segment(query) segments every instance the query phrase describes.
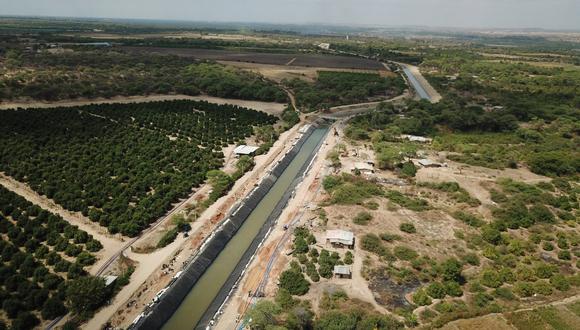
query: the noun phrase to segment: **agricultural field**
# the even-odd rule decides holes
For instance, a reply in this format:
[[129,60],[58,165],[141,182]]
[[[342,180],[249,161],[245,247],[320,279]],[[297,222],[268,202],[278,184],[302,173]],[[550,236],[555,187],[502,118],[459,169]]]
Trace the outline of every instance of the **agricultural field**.
[[0,138],[0,170],[15,179],[26,183],[34,190],[72,211],[78,211],[112,232],[134,237],[170,209],[175,202],[190,195],[193,189],[205,181],[207,173],[222,166],[224,158],[222,147],[237,143],[254,134],[254,129],[272,126],[278,119],[261,112],[229,105],[218,105],[201,101],[171,101],[146,103],[89,105],[81,107],[0,111],[0,128],[4,133]]
[[[68,223],[59,216],[44,210],[12,192],[0,186],[0,261],[0,326],[15,329],[30,329],[36,327],[43,321],[51,320],[72,311],[83,313],[92,311],[111,295],[115,287],[105,289],[104,280],[91,277],[85,269],[97,261],[94,253],[102,249],[102,244],[86,232]],[[88,285],[87,290],[95,289],[100,292],[90,291],[88,298],[78,286]],[[87,305],[87,299],[92,300]]]
[[50,53],[46,50],[33,54],[8,47],[0,71],[0,101],[29,99],[51,101],[74,99],[110,98],[116,96],[137,96],[157,94],[181,94],[193,96],[204,93],[211,96],[275,102],[284,102],[288,99],[286,93],[260,75],[210,62],[193,62],[189,59],[176,56],[125,53],[107,50],[72,50]]
[[318,67],[367,70],[384,70],[383,65],[377,61],[350,56],[338,56],[322,54],[296,53],[288,53],[278,49],[278,53],[256,52],[241,50],[204,49],[184,48],[148,47],[124,47],[120,49],[140,53],[150,53],[170,55],[200,59],[257,63],[277,65],[288,65],[310,67]]
[[377,73],[326,71],[318,71],[318,74],[313,84],[299,78],[283,81],[283,84],[292,90],[295,94],[298,106],[305,111],[311,111],[328,108],[333,106],[366,102],[371,100],[382,99],[399,95],[405,90],[405,84],[403,80],[399,75],[391,76],[382,76]]

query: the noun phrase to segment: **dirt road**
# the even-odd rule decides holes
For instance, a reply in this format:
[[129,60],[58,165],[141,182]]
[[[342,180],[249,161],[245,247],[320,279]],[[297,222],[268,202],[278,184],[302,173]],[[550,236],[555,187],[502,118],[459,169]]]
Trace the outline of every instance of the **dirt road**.
[[101,98],[91,99],[66,100],[54,102],[31,101],[11,102],[0,102],[0,110],[19,108],[43,108],[66,107],[79,106],[91,104],[100,104],[121,103],[119,104],[158,101],[185,100],[200,100],[220,104],[231,104],[254,109],[279,116],[287,105],[281,103],[254,101],[234,99],[228,99],[215,97],[204,95],[199,96],[177,95],[151,95],[149,96],[134,96],[126,97],[120,96],[107,99]]

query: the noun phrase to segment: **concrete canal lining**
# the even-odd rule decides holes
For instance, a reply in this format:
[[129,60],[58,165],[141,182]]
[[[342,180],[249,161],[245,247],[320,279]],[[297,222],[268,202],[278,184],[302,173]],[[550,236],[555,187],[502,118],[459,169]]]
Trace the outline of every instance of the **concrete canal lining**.
[[223,303],[262,241],[283,210],[327,133],[328,128],[320,128],[310,127],[292,149],[279,161],[271,172],[266,174],[261,183],[239,205],[204,244],[197,255],[185,268],[182,275],[173,283],[161,298],[133,327],[140,329],[180,329],[205,328]]

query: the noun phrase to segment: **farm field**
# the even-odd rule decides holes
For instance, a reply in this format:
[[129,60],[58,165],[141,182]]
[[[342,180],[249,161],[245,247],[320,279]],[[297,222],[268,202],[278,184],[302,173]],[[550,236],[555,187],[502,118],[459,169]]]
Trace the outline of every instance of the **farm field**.
[[[50,320],[67,313],[75,302],[69,294],[74,294],[66,288],[85,281],[94,281],[102,292],[98,295],[91,297],[95,304],[102,303],[114,288],[105,289],[104,282],[90,277],[85,269],[96,262],[95,253],[103,248],[102,244],[86,232],[68,223],[59,216],[42,209],[14,193],[0,186],[0,261],[0,324],[16,329],[24,329],[36,327],[43,321]],[[78,306],[79,310],[85,306]]]
[[173,203],[189,195],[194,188],[206,180],[206,173],[221,166],[223,162],[222,148],[254,134],[254,128],[275,123],[278,119],[264,113],[229,105],[218,105],[200,101],[170,101],[130,104],[108,104],[36,110],[7,110],[0,112],[2,131],[0,155],[1,171],[17,180],[24,182],[40,194],[45,195],[69,210],[78,211],[113,232],[133,237],[167,211]]
[[220,61],[231,61],[257,63],[277,65],[287,65],[311,67],[339,68],[346,69],[379,70],[385,70],[381,63],[371,60],[356,57],[325,55],[321,54],[279,53],[269,53],[242,51],[208,49],[176,48],[152,47],[121,47],[120,49],[131,52],[141,53],[149,53],[169,55],[176,55],[182,57],[187,57]]

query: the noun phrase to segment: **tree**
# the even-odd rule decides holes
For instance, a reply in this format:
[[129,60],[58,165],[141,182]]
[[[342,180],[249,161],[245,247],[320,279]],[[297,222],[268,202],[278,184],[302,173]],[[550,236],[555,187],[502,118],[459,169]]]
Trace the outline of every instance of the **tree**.
[[290,270],[286,270],[281,274],[279,282],[279,287],[287,290],[290,294],[295,295],[302,295],[306,294],[309,290],[310,284],[305,278],[303,274],[295,271]]
[[32,329],[40,323],[40,322],[37,317],[33,314],[29,312],[21,312],[16,319],[12,324],[11,329],[18,330],[25,330]]
[[274,303],[268,300],[263,299],[258,301],[254,307],[249,310],[247,315],[247,319],[250,320],[249,325],[251,329],[262,330],[268,329],[272,326],[277,324],[276,318],[282,311],[280,307]]
[[109,296],[105,286],[104,279],[98,277],[86,276],[74,280],[69,283],[66,292],[66,301],[70,310],[77,314],[81,314],[87,312],[91,312],[95,310],[103,304]]
[[59,316],[66,314],[67,311],[62,301],[54,296],[45,301],[41,312],[42,318],[48,320],[53,319]]

